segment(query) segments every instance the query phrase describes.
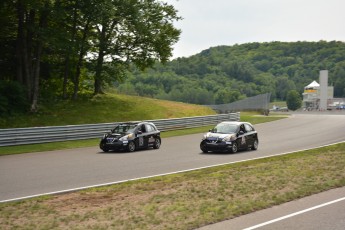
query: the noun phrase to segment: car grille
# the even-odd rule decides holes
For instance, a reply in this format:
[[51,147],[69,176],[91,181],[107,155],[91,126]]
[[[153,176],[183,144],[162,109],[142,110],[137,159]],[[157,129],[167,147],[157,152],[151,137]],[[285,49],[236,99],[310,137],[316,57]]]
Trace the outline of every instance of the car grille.
[[118,139],[114,138],[107,138],[107,143],[111,143],[118,142]]
[[221,139],[215,138],[210,139],[212,138],[206,140],[207,143],[221,143],[222,142]]

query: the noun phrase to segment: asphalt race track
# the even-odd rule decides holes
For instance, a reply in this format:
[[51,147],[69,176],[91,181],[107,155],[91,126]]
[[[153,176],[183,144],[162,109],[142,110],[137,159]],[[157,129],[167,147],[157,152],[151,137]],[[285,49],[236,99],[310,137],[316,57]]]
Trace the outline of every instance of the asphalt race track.
[[345,115],[332,115],[319,113],[320,114],[294,114],[289,118],[277,121],[255,125],[259,135],[259,149],[255,151],[242,151],[235,154],[219,153],[213,153],[203,154],[198,147],[203,134],[197,134],[163,139],[161,148],[157,150],[147,150],[130,153],[124,152],[113,152],[103,153],[97,146],[93,147],[67,150],[0,156],[0,201],[15,199],[30,196],[61,191],[114,182],[180,171],[256,158],[317,147],[334,143],[345,141]]

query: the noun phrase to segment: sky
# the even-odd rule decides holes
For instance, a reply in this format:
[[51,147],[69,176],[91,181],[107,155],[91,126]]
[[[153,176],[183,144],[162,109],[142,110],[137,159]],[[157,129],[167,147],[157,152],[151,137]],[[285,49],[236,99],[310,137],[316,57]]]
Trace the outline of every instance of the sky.
[[173,58],[190,56],[212,47],[223,45],[231,45],[255,42],[262,42],[281,41],[285,42],[306,41],[341,41],[345,42],[345,0],[162,0],[174,6],[178,13],[183,19],[175,23],[175,27],[182,31],[179,41],[174,45]]

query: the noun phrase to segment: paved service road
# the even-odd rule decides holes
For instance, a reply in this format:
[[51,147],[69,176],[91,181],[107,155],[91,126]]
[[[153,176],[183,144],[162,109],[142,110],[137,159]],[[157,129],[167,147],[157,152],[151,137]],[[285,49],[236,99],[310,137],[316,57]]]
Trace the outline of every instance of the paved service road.
[[266,209],[245,215],[233,219],[202,227],[198,230],[221,230],[225,229],[230,230],[236,230],[240,229],[251,230],[285,230],[289,229],[308,230],[321,229],[344,230],[345,222],[345,187],[342,187],[303,198]]
[[345,141],[345,115],[319,115],[295,114],[290,118],[254,126],[259,132],[259,149],[255,151],[243,151],[236,154],[203,154],[199,148],[199,144],[203,134],[199,134],[162,139],[162,147],[158,150],[137,151],[132,153],[118,152],[103,153],[97,146],[85,148],[4,156],[0,157],[0,201],[77,188],[161,174],[226,163],[255,158],[320,146],[338,142]]

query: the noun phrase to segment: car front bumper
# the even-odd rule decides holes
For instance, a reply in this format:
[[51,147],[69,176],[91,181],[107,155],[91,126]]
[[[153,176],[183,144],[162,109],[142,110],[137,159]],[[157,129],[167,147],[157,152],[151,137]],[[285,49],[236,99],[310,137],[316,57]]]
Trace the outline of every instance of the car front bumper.
[[126,149],[128,145],[128,141],[124,141],[116,140],[112,138],[106,138],[101,140],[101,145],[100,145],[102,149],[115,150],[121,150]]
[[227,142],[221,141],[215,142],[213,141],[203,140],[202,143],[207,150],[210,151],[227,151],[231,150],[233,142]]

